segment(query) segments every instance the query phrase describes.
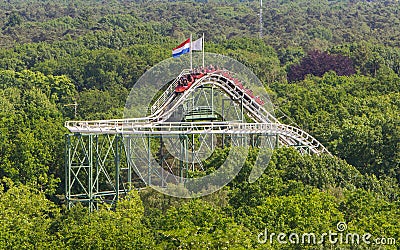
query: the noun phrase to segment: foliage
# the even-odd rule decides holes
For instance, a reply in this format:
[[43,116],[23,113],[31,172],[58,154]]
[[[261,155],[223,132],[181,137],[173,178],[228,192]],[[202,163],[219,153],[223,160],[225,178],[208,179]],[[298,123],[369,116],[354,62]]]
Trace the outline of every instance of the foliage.
[[137,192],[132,191],[126,198],[119,203],[115,212],[104,209],[91,213],[85,208],[79,204],[75,206],[69,211],[57,219],[53,228],[54,232],[65,247],[69,249],[100,249],[109,248],[118,249],[146,249],[153,246],[150,231],[142,225],[141,220],[143,213],[143,206],[141,201]]
[[278,97],[276,99],[281,109],[291,117],[295,119],[299,126],[314,135],[335,154],[345,159],[364,173],[372,173],[379,176],[386,175],[399,179],[399,137],[396,129],[399,125],[398,115],[399,111],[398,95],[400,78],[396,75],[386,75],[375,78],[357,75],[351,76],[338,76],[333,73],[327,73],[322,78],[316,77],[310,77],[295,85],[277,84],[272,87],[276,92]]
[[[335,229],[338,221],[346,221],[349,231],[396,238],[400,242],[399,220],[400,142],[400,52],[399,1],[371,1],[353,0],[333,1],[273,0],[264,2],[263,17],[263,39],[258,38],[258,1],[221,0],[171,1],[164,0],[106,1],[84,1],[16,0],[0,2],[0,248],[9,249],[194,249],[266,249],[312,249],[316,246],[271,244],[259,244],[256,236],[261,232],[324,232]],[[202,199],[186,200],[165,196],[149,189],[131,193],[111,210],[106,205],[91,214],[85,206],[78,204],[69,210],[62,208],[64,149],[64,121],[74,119],[83,120],[121,118],[129,91],[142,74],[159,62],[171,56],[171,50],[191,33],[196,38],[205,33],[205,51],[231,56],[247,66],[259,77],[270,95],[282,122],[297,125],[317,138],[335,157],[302,155],[292,148],[277,148],[269,159],[269,152],[251,149],[242,170],[227,187]],[[228,150],[218,150],[204,163],[209,173],[215,170],[226,157]],[[262,163],[269,162],[260,178],[252,184],[248,179],[255,166],[258,153]],[[370,246],[348,246],[337,246],[344,249],[366,249]],[[397,249],[398,244],[386,249]]]
[[60,209],[46,198],[43,193],[24,186],[12,186],[5,192],[0,189],[0,248],[5,249],[30,249],[39,248],[37,249],[62,247],[57,240],[55,235],[51,234],[51,229],[53,221],[60,213]]
[[2,80],[0,92],[1,107],[0,112],[0,139],[2,143],[0,145],[0,169],[1,177],[7,177],[17,183],[29,184],[41,190],[45,190],[50,193],[54,191],[61,175],[61,170],[58,164],[62,156],[63,142],[60,140],[65,132],[62,126],[62,114],[58,107],[70,100],[75,92],[74,87],[66,77],[62,76],[56,77],[43,75],[39,72],[33,72],[26,70],[21,72],[17,72],[6,70],[1,70],[0,73]]
[[224,214],[222,210],[217,207],[212,207],[206,202],[202,202],[198,200],[194,200],[177,207],[171,207],[166,213],[160,221],[158,239],[162,248],[197,249],[212,248],[210,249],[222,248],[227,249],[231,248],[240,249],[246,249],[250,247],[250,232],[244,227],[236,224],[232,218]]
[[351,60],[341,55],[331,55],[325,52],[315,51],[310,51],[306,57],[302,58],[299,64],[293,65],[289,68],[288,77],[289,82],[304,80],[306,75],[311,74],[316,76],[320,76],[324,75],[327,71],[335,71],[337,75],[342,76],[347,76],[351,75],[355,73]]

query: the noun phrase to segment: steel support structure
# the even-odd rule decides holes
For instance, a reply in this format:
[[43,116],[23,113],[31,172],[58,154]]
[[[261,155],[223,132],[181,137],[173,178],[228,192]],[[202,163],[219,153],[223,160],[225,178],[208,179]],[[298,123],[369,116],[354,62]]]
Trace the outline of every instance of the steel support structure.
[[119,134],[68,134],[65,138],[66,143],[65,154],[66,158],[65,167],[65,185],[67,204],[68,208],[72,207],[77,201],[88,205],[90,211],[97,209],[101,205],[110,205],[115,204],[121,194],[126,194],[132,187],[132,172],[131,165],[127,160],[125,152],[128,150],[123,142],[123,137]]
[[[271,143],[275,142],[277,135],[256,133],[246,134],[235,134],[221,132],[217,134],[199,134],[195,133],[170,135],[151,133],[145,134],[68,134],[65,138],[66,145],[65,150],[66,159],[65,164],[65,185],[67,205],[69,209],[78,202],[87,205],[90,211],[96,210],[101,206],[112,208],[120,198],[125,195],[133,188],[139,188],[153,185],[165,187],[167,183],[184,184],[184,179],[189,177],[191,172],[200,171],[206,171],[203,162],[211,156],[216,147],[244,146],[244,143],[248,143],[252,146],[256,147],[260,146],[259,137],[268,137]],[[253,137],[258,139],[247,140]]]
[[68,121],[64,124],[72,134],[66,135],[65,160],[65,188],[68,209],[78,202],[86,204],[91,211],[103,206],[113,207],[119,199],[133,188],[152,186],[165,187],[168,183],[181,184],[196,171],[206,171],[204,162],[211,157],[216,147],[247,146],[271,149],[283,145],[296,147],[301,153],[330,154],[322,144],[308,133],[296,127],[280,123],[261,103],[224,71],[209,73],[194,82],[190,88],[183,93],[175,93],[175,89],[181,76],[188,74],[189,70],[183,70],[181,74],[175,79],[149,109],[149,117],[91,121]]

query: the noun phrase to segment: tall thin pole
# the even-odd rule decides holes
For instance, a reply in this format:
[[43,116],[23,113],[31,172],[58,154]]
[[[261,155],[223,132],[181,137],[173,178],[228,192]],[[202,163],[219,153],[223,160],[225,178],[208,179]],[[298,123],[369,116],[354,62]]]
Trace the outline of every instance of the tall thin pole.
[[204,34],[203,32],[202,41],[202,53],[203,51],[202,58],[202,65],[204,69],[205,66],[205,48],[204,50],[205,46]]
[[193,70],[193,66],[192,55],[192,34],[190,34],[190,69]]
[[260,29],[259,33],[260,39],[262,39],[263,33],[263,26],[262,11],[263,13],[262,6],[263,8],[262,4],[263,6],[262,0],[260,0],[260,10],[259,15]]
[[117,202],[119,201],[120,175],[120,157],[119,142],[120,136],[118,133],[115,137],[114,142],[115,140],[115,183],[116,191],[115,198],[115,202]]
[[70,197],[71,191],[71,179],[70,175],[71,171],[71,136],[67,134],[65,137],[66,138],[65,157],[65,189],[68,208],[69,210],[71,207],[71,201]]

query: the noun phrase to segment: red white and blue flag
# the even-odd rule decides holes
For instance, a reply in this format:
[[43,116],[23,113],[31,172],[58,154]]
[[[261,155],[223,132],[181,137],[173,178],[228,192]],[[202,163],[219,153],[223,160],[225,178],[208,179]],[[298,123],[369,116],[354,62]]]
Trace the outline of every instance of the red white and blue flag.
[[182,55],[190,52],[190,38],[189,38],[186,40],[178,46],[172,50],[172,55],[174,58],[178,57]]

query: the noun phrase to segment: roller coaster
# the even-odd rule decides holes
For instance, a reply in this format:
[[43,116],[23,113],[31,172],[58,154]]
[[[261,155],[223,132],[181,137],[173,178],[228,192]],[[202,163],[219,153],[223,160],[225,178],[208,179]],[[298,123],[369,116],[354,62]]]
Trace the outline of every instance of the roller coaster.
[[[215,147],[223,147],[248,144],[248,140],[243,141],[244,136],[251,138],[252,146],[257,146],[257,137],[269,138],[263,142],[271,147],[283,146],[296,147],[302,154],[330,154],[328,150],[313,136],[297,127],[281,123],[264,107],[265,101],[250,90],[229,71],[213,69],[201,72],[194,72],[190,70],[183,70],[163,91],[148,109],[148,115],[141,118],[86,121],[66,121],[65,126],[72,133],[66,136],[66,161],[65,166],[66,184],[66,197],[69,207],[78,202],[87,202],[91,209],[96,209],[100,203],[115,203],[121,195],[133,188],[135,176],[145,181],[145,185],[156,185],[162,187],[168,182],[180,183],[184,181],[190,171],[202,170],[202,154],[210,155]],[[229,105],[223,105],[229,100]],[[226,142],[229,137],[230,143]]]

